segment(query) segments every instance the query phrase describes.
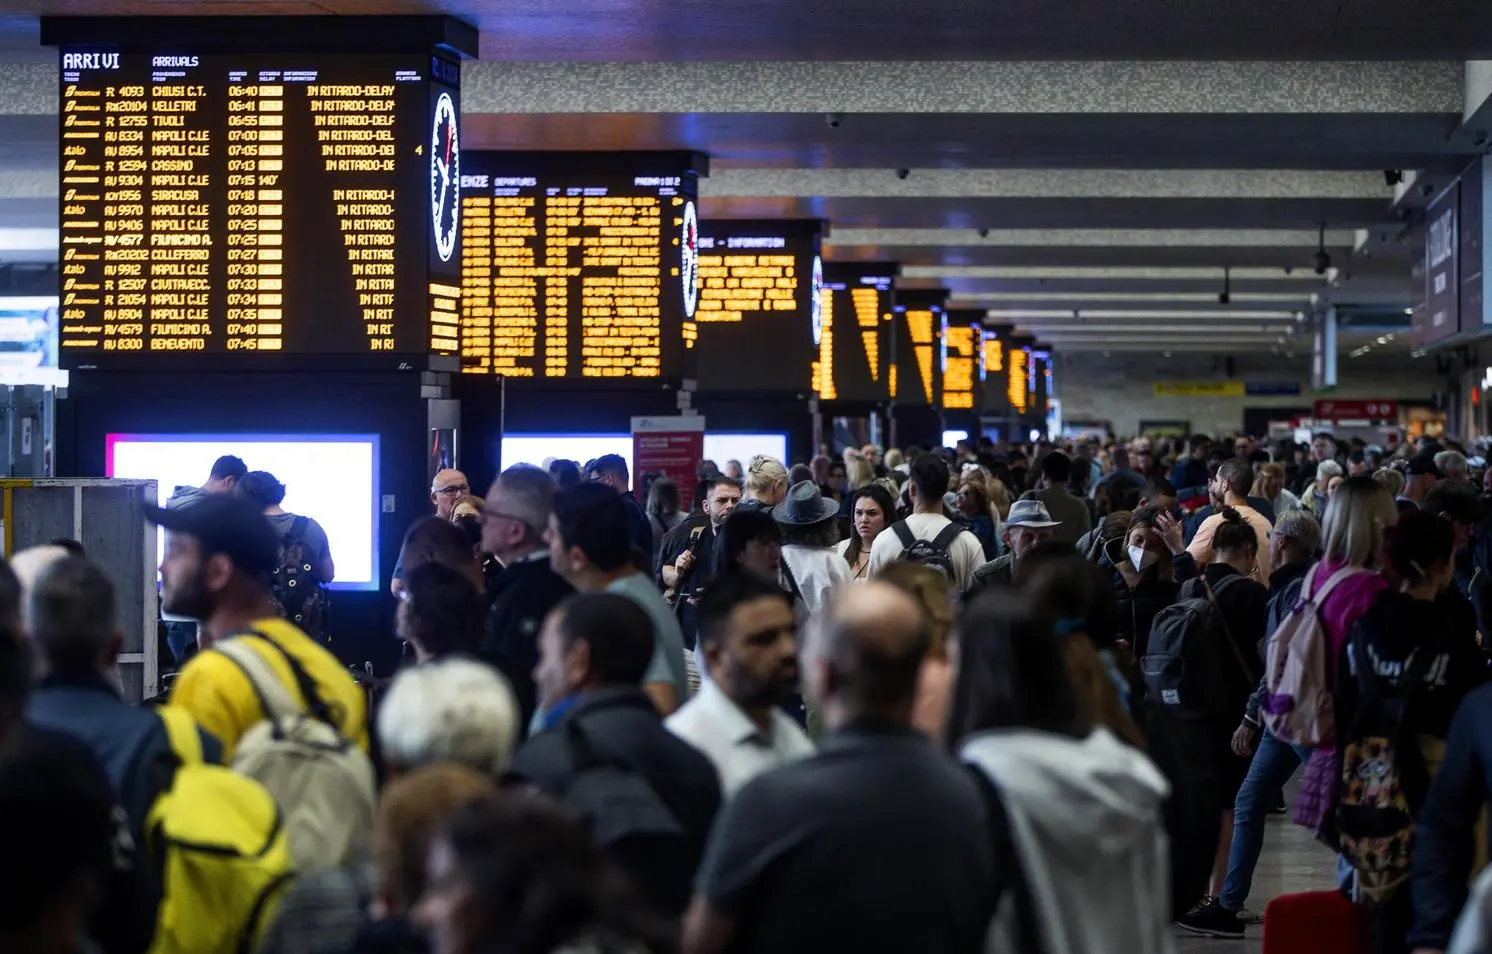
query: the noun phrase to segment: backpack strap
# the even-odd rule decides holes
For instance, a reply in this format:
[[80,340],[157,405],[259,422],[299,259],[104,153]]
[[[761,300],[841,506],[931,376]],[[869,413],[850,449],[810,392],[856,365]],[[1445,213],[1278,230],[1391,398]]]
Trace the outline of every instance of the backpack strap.
[[301,709],[265,659],[241,641],[225,640],[214,646],[214,650],[233,662],[249,682],[267,720],[276,721],[300,714]]
[[939,532],[932,542],[934,546],[946,552],[951,552],[951,546],[961,533],[967,532],[965,528],[957,522],[951,521],[948,526]]
[[904,549],[908,548],[914,545],[917,541],[915,534],[911,531],[906,521],[902,520],[895,523],[890,527],[900,541]]
[[170,748],[181,764],[201,764],[204,760],[198,726],[190,714],[181,708],[164,705],[155,708],[157,715],[163,725]]
[[[1204,576],[1197,577],[1205,591],[1206,599],[1216,612],[1223,631],[1225,641],[1228,645],[1234,658],[1238,663],[1246,684],[1252,689],[1255,680],[1250,671],[1246,659],[1234,640],[1225,615],[1216,598],[1216,593],[1226,589],[1233,580],[1235,575],[1230,575],[1219,583],[1215,592]],[[1236,575],[1241,579],[1241,575]]]
[[788,561],[785,558],[781,560],[781,573],[788,586],[789,593],[795,601],[806,603],[798,583]]
[[[282,707],[277,711],[265,706],[265,713],[277,719],[299,714],[303,711],[290,697],[289,693],[261,656],[244,646],[234,646],[231,637],[225,644],[214,648],[222,650],[231,647],[236,651],[228,656],[243,670],[253,684],[262,704],[266,702],[265,693],[280,695],[274,702]],[[290,669],[305,702],[305,708],[313,718],[325,723],[341,735],[341,729],[329,706],[321,696],[316,684],[296,658],[265,633],[252,630],[234,634],[234,637],[250,637],[259,639],[271,646],[281,657]],[[244,663],[245,658],[250,660],[249,666],[258,666],[259,680]],[[265,680],[272,688],[266,690],[261,684]]]
[[[1321,587],[1318,591],[1310,596],[1309,601],[1319,608],[1328,596],[1337,585],[1352,577],[1369,571],[1357,568],[1343,567],[1333,574]],[[1306,581],[1303,585],[1302,592],[1308,592],[1315,571],[1320,565],[1319,563],[1312,567]]]
[[308,517],[302,515],[296,517],[286,535],[286,539],[287,543],[292,541],[304,539],[309,523]]

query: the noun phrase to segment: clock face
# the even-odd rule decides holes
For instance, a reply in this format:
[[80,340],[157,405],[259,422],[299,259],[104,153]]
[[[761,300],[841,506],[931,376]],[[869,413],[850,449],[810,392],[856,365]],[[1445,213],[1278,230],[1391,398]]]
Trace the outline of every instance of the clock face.
[[434,110],[430,151],[431,199],[432,226],[436,249],[441,262],[449,261],[455,250],[458,233],[460,203],[459,188],[460,149],[457,116],[453,101],[449,93],[441,91]]
[[693,201],[688,201],[684,209],[681,239],[681,267],[680,271],[683,294],[684,314],[686,319],[693,318],[696,311],[698,296],[698,227],[696,210]]
[[811,293],[811,323],[814,345],[820,345],[823,330],[822,309],[823,281],[823,266],[821,257],[815,256],[813,261]]

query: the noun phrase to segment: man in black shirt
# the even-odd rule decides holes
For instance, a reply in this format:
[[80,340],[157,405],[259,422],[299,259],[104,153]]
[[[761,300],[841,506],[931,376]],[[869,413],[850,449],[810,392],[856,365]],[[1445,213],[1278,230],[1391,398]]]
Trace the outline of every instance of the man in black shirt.
[[494,585],[486,635],[479,655],[506,675],[519,704],[522,726],[528,726],[536,707],[536,693],[532,672],[539,659],[539,632],[545,616],[574,589],[552,570],[544,534],[548,526],[556,487],[548,473],[530,465],[517,465],[502,472],[491,485],[482,515],[484,552],[492,553],[505,567]]
[[685,954],[850,951],[860,954],[972,954],[981,950],[995,900],[994,862],[984,803],[971,777],[911,727],[911,709],[928,636],[914,599],[887,584],[874,582],[845,590],[803,650],[805,690],[817,703],[829,732],[816,756],[757,776],[737,793],[713,828],[684,930]]
[[627,506],[628,529],[631,543],[644,555],[651,554],[653,537],[651,523],[645,510],[631,491],[628,463],[620,455],[606,454],[589,463],[585,476],[588,481],[603,483],[617,491]]
[[733,479],[718,475],[708,482],[702,514],[693,516],[667,534],[659,554],[659,566],[657,579],[666,595],[671,593],[686,648],[692,650],[697,639],[692,601],[701,585],[715,574],[714,559],[719,533],[727,517],[735,510],[741,499],[740,485]]

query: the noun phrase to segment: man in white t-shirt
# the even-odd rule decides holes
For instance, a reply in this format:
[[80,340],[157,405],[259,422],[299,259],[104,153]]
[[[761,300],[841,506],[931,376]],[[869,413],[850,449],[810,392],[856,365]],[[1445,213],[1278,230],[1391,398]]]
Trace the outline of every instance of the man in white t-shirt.
[[[915,540],[934,542],[953,522],[945,515],[943,499],[949,488],[950,476],[947,466],[940,456],[928,453],[917,456],[910,465],[908,494],[913,506],[913,513],[903,522]],[[983,548],[977,537],[966,529],[953,537],[947,548],[954,574],[951,584],[957,593],[967,589],[972,580],[974,570],[984,562]],[[872,548],[869,571],[871,577],[875,577],[888,565],[900,559],[907,547],[893,523],[878,535]]]

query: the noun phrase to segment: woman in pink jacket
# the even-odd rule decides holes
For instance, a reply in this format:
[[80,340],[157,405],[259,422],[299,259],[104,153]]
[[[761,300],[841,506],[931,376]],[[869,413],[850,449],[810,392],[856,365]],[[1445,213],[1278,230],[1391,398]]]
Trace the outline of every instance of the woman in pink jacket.
[[[1329,501],[1322,524],[1322,558],[1310,577],[1310,593],[1303,586],[1300,599],[1307,599],[1341,569],[1357,571],[1337,585],[1326,597],[1319,615],[1331,641],[1326,686],[1334,685],[1336,669],[1351,630],[1387,584],[1379,570],[1385,530],[1397,521],[1398,509],[1389,488],[1364,476],[1346,479]],[[1292,816],[1296,823],[1319,832],[1330,809],[1335,776],[1335,740],[1326,740],[1312,755],[1305,768],[1301,791]]]

